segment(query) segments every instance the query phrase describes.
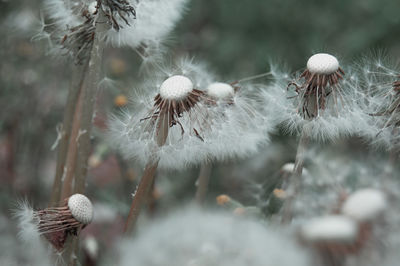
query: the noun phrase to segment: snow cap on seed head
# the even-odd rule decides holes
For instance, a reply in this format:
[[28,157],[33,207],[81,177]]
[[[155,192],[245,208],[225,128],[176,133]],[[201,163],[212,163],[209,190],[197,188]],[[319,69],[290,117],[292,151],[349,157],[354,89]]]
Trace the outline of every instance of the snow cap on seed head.
[[226,99],[234,96],[234,88],[229,84],[220,82],[216,82],[211,84],[207,87],[207,93],[208,95],[217,99]]
[[186,97],[192,91],[194,86],[191,80],[185,76],[181,75],[175,75],[170,77],[163,82],[160,87],[160,95],[163,99],[174,100],[180,100]]
[[88,224],[92,222],[93,216],[93,207],[91,201],[85,196],[81,194],[73,194],[68,200],[68,207],[70,210],[73,217],[78,221],[84,224]]
[[357,235],[358,227],[355,221],[348,217],[339,215],[331,215],[312,219],[301,228],[301,235],[306,241],[311,242],[343,242],[350,243],[355,241]]
[[387,205],[386,196],[380,191],[375,189],[366,189],[362,189],[355,192],[347,198],[342,208],[342,213],[359,221],[368,221],[372,220],[377,217],[386,209]]
[[339,63],[336,57],[326,53],[319,53],[310,57],[307,63],[307,68],[311,73],[320,74],[324,74],[328,75],[333,73],[337,71],[339,68]]

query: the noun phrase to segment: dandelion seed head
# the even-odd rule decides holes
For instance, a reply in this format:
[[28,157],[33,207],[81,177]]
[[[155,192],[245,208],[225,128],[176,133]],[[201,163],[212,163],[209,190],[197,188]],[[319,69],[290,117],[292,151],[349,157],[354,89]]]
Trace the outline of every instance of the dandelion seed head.
[[187,97],[189,93],[193,90],[194,86],[191,80],[188,78],[184,76],[180,75],[176,75],[167,79],[161,84],[160,89],[160,95],[163,99],[176,100],[180,100]]
[[339,215],[330,215],[312,219],[304,224],[301,228],[301,234],[302,238],[308,242],[313,243],[318,243],[322,242],[327,243],[353,243],[356,239],[358,232],[358,227],[356,222],[350,218],[345,216]]
[[126,46],[136,48],[142,44],[149,45],[153,45],[162,42],[165,37],[173,28],[182,16],[186,6],[187,0],[151,0],[145,1],[127,0],[136,9],[136,17],[128,17],[126,18],[130,26],[126,26],[117,31],[112,29],[107,32],[105,36],[108,43],[115,47]]
[[381,191],[374,189],[366,188],[368,189],[361,189],[355,192],[349,196],[342,207],[342,213],[359,221],[370,221],[376,218],[381,214],[382,214],[387,207],[386,196]]
[[93,218],[93,207],[91,201],[85,196],[81,194],[73,194],[68,200],[68,206],[70,210],[73,217],[78,221],[85,225],[91,223],[91,222]]
[[336,57],[326,53],[319,53],[314,55],[309,58],[307,64],[307,68],[311,73],[320,74],[327,74],[325,75],[331,74],[335,72],[339,69],[339,63]]
[[89,10],[90,14],[95,14],[95,13],[97,10],[97,1],[93,1],[89,4],[88,8],[88,12]]
[[[157,155],[160,159],[159,164],[161,168],[179,169],[215,160],[224,160],[245,157],[257,151],[262,145],[268,141],[268,132],[273,129],[272,122],[261,113],[261,103],[256,100],[260,98],[252,94],[255,90],[244,90],[235,94],[232,100],[234,104],[222,102],[217,102],[208,95],[205,90],[214,78],[203,64],[197,64],[190,60],[183,60],[169,67],[162,67],[162,73],[153,75],[155,79],[146,81],[142,88],[143,94],[134,96],[135,108],[123,111],[122,117],[115,117],[110,125],[110,142],[117,148],[129,159],[135,159],[145,165],[151,156]],[[158,145],[156,140],[163,115],[166,115],[170,126],[164,145]]]
[[[353,73],[349,72],[344,77],[333,86],[328,83],[323,91],[319,86],[310,85],[303,79],[297,84],[298,88],[294,85],[288,88],[287,83],[292,84],[282,73],[277,75],[271,83],[267,85],[261,96],[264,103],[265,113],[269,114],[274,118],[274,122],[282,127],[284,131],[290,134],[299,135],[304,131],[311,139],[321,142],[334,141],[340,138],[352,136],[360,136],[363,134],[373,134],[374,129],[369,122],[370,118],[361,106],[364,99],[359,93],[358,79],[351,79]],[[313,93],[305,91],[313,87]],[[321,93],[325,93],[324,100],[320,97]],[[295,78],[297,83],[300,78]]]
[[235,92],[234,88],[229,84],[220,82],[216,82],[209,85],[206,90],[208,95],[216,99],[227,99],[233,97]]
[[[162,265],[204,265],[235,266],[243,265],[258,266],[280,265],[284,266],[299,265],[309,265],[308,254],[296,245],[294,238],[282,231],[265,227],[258,222],[224,213],[217,213],[186,209],[150,225],[147,229],[142,230],[136,239],[125,240],[120,246],[120,265],[151,265],[155,266]],[[156,253],[149,253],[148,250],[156,250]]]

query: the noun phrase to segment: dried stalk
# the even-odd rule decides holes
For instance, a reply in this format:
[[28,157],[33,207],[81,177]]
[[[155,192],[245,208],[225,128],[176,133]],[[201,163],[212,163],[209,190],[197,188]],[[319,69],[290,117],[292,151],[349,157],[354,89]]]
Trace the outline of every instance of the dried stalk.
[[86,70],[87,70],[88,60],[86,62],[80,65],[76,65],[73,67],[72,80],[69,90],[65,109],[64,114],[63,122],[60,134],[61,134],[60,139],[58,145],[58,151],[56,169],[55,177],[53,185],[51,197],[49,206],[55,207],[59,203],[61,194],[62,182],[62,178],[64,175],[66,160],[70,137],[76,105],[78,98],[83,82]]
[[[96,33],[90,57],[89,66],[84,88],[83,93],[83,100],[84,104],[82,108],[80,128],[80,135],[77,141],[78,148],[77,159],[77,163],[75,171],[75,182],[74,193],[83,193],[85,189],[86,178],[88,166],[88,160],[91,150],[91,137],[92,121],[94,112],[94,108],[96,100],[96,94],[101,75],[102,62],[104,47],[104,43],[100,34],[105,30],[106,24],[104,23],[98,23],[96,26]],[[104,17],[104,14],[100,8],[98,20],[102,21]]]
[[[148,199],[148,195],[153,183],[154,183],[155,173],[158,166],[159,158],[155,156],[149,162],[146,166],[142,177],[140,181],[136,191],[133,199],[128,217],[124,229],[125,233],[131,233],[135,229],[138,218],[142,207]],[[158,146],[162,146],[165,144],[168,134],[169,126],[167,113],[162,113],[159,118],[157,128],[157,142]]]
[[204,202],[208,189],[209,182],[212,168],[212,164],[208,163],[205,163],[201,165],[201,166],[199,174],[197,181],[197,188],[195,198],[196,202],[201,206]]
[[300,138],[296,154],[295,163],[294,167],[293,172],[289,180],[288,192],[287,194],[288,196],[284,204],[283,211],[282,223],[289,223],[292,218],[292,209],[293,201],[297,194],[299,190],[301,183],[301,179],[304,166],[304,162],[305,154],[307,150],[309,143],[310,139],[308,134],[303,130]]
[[77,150],[77,141],[79,137],[80,131],[81,114],[83,103],[83,89],[81,89],[78,99],[72,125],[71,134],[68,147],[68,151],[67,155],[66,162],[65,176],[59,201],[60,205],[64,202],[64,200],[72,194],[72,184],[74,177],[74,173],[76,164]]

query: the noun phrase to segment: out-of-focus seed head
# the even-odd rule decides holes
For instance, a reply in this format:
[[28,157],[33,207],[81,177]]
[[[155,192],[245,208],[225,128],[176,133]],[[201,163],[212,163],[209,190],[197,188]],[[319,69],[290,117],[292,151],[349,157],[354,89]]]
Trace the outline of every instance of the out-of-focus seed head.
[[207,87],[207,94],[212,97],[216,99],[228,99],[234,96],[235,91],[233,87],[229,84],[220,82],[216,82],[211,84]]
[[356,222],[350,218],[345,216],[335,215],[331,215],[312,219],[304,225],[302,227],[300,233],[304,240],[311,243],[353,243],[356,239],[358,231],[358,227]]
[[91,201],[85,196],[81,194],[73,194],[68,200],[68,207],[70,210],[73,217],[78,221],[85,225],[91,223],[91,222],[93,218],[93,207]]
[[352,193],[344,203],[342,207],[342,213],[357,220],[362,222],[366,221],[370,221],[378,217],[387,207],[387,202],[386,197],[383,192],[375,189],[362,189]]

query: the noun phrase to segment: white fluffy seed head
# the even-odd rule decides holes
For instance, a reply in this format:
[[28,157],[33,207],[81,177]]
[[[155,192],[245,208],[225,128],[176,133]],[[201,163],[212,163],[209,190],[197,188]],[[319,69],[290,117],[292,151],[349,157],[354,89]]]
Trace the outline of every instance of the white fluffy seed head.
[[358,232],[358,227],[355,221],[345,216],[337,215],[331,215],[312,219],[301,228],[301,236],[307,241],[313,243],[323,242],[336,243],[349,243],[354,242],[357,236]]
[[81,194],[73,194],[68,200],[68,207],[70,210],[72,215],[75,219],[83,224],[90,224],[93,218],[93,207],[91,201],[85,196]]
[[230,98],[234,96],[234,88],[229,84],[220,82],[216,82],[211,84],[207,87],[207,93],[208,95],[217,99],[226,99]]
[[281,171],[287,173],[292,174],[294,173],[294,169],[295,165],[294,163],[287,163],[283,165],[281,169]]
[[163,99],[174,100],[180,100],[188,96],[189,93],[193,90],[194,86],[191,80],[188,78],[184,76],[180,75],[176,75],[167,79],[161,84],[160,89],[160,95]]
[[311,73],[320,74],[327,74],[325,75],[331,74],[335,72],[339,69],[339,63],[336,57],[333,56],[329,54],[323,53],[319,53],[310,57],[307,63],[307,68]]
[[97,1],[94,1],[90,3],[88,7],[88,10],[90,14],[94,14],[96,12],[97,8],[96,9],[97,5]]
[[370,221],[376,218],[386,209],[387,205],[386,197],[381,191],[374,189],[362,189],[357,191],[350,195],[343,205],[342,209],[342,213],[359,221]]

